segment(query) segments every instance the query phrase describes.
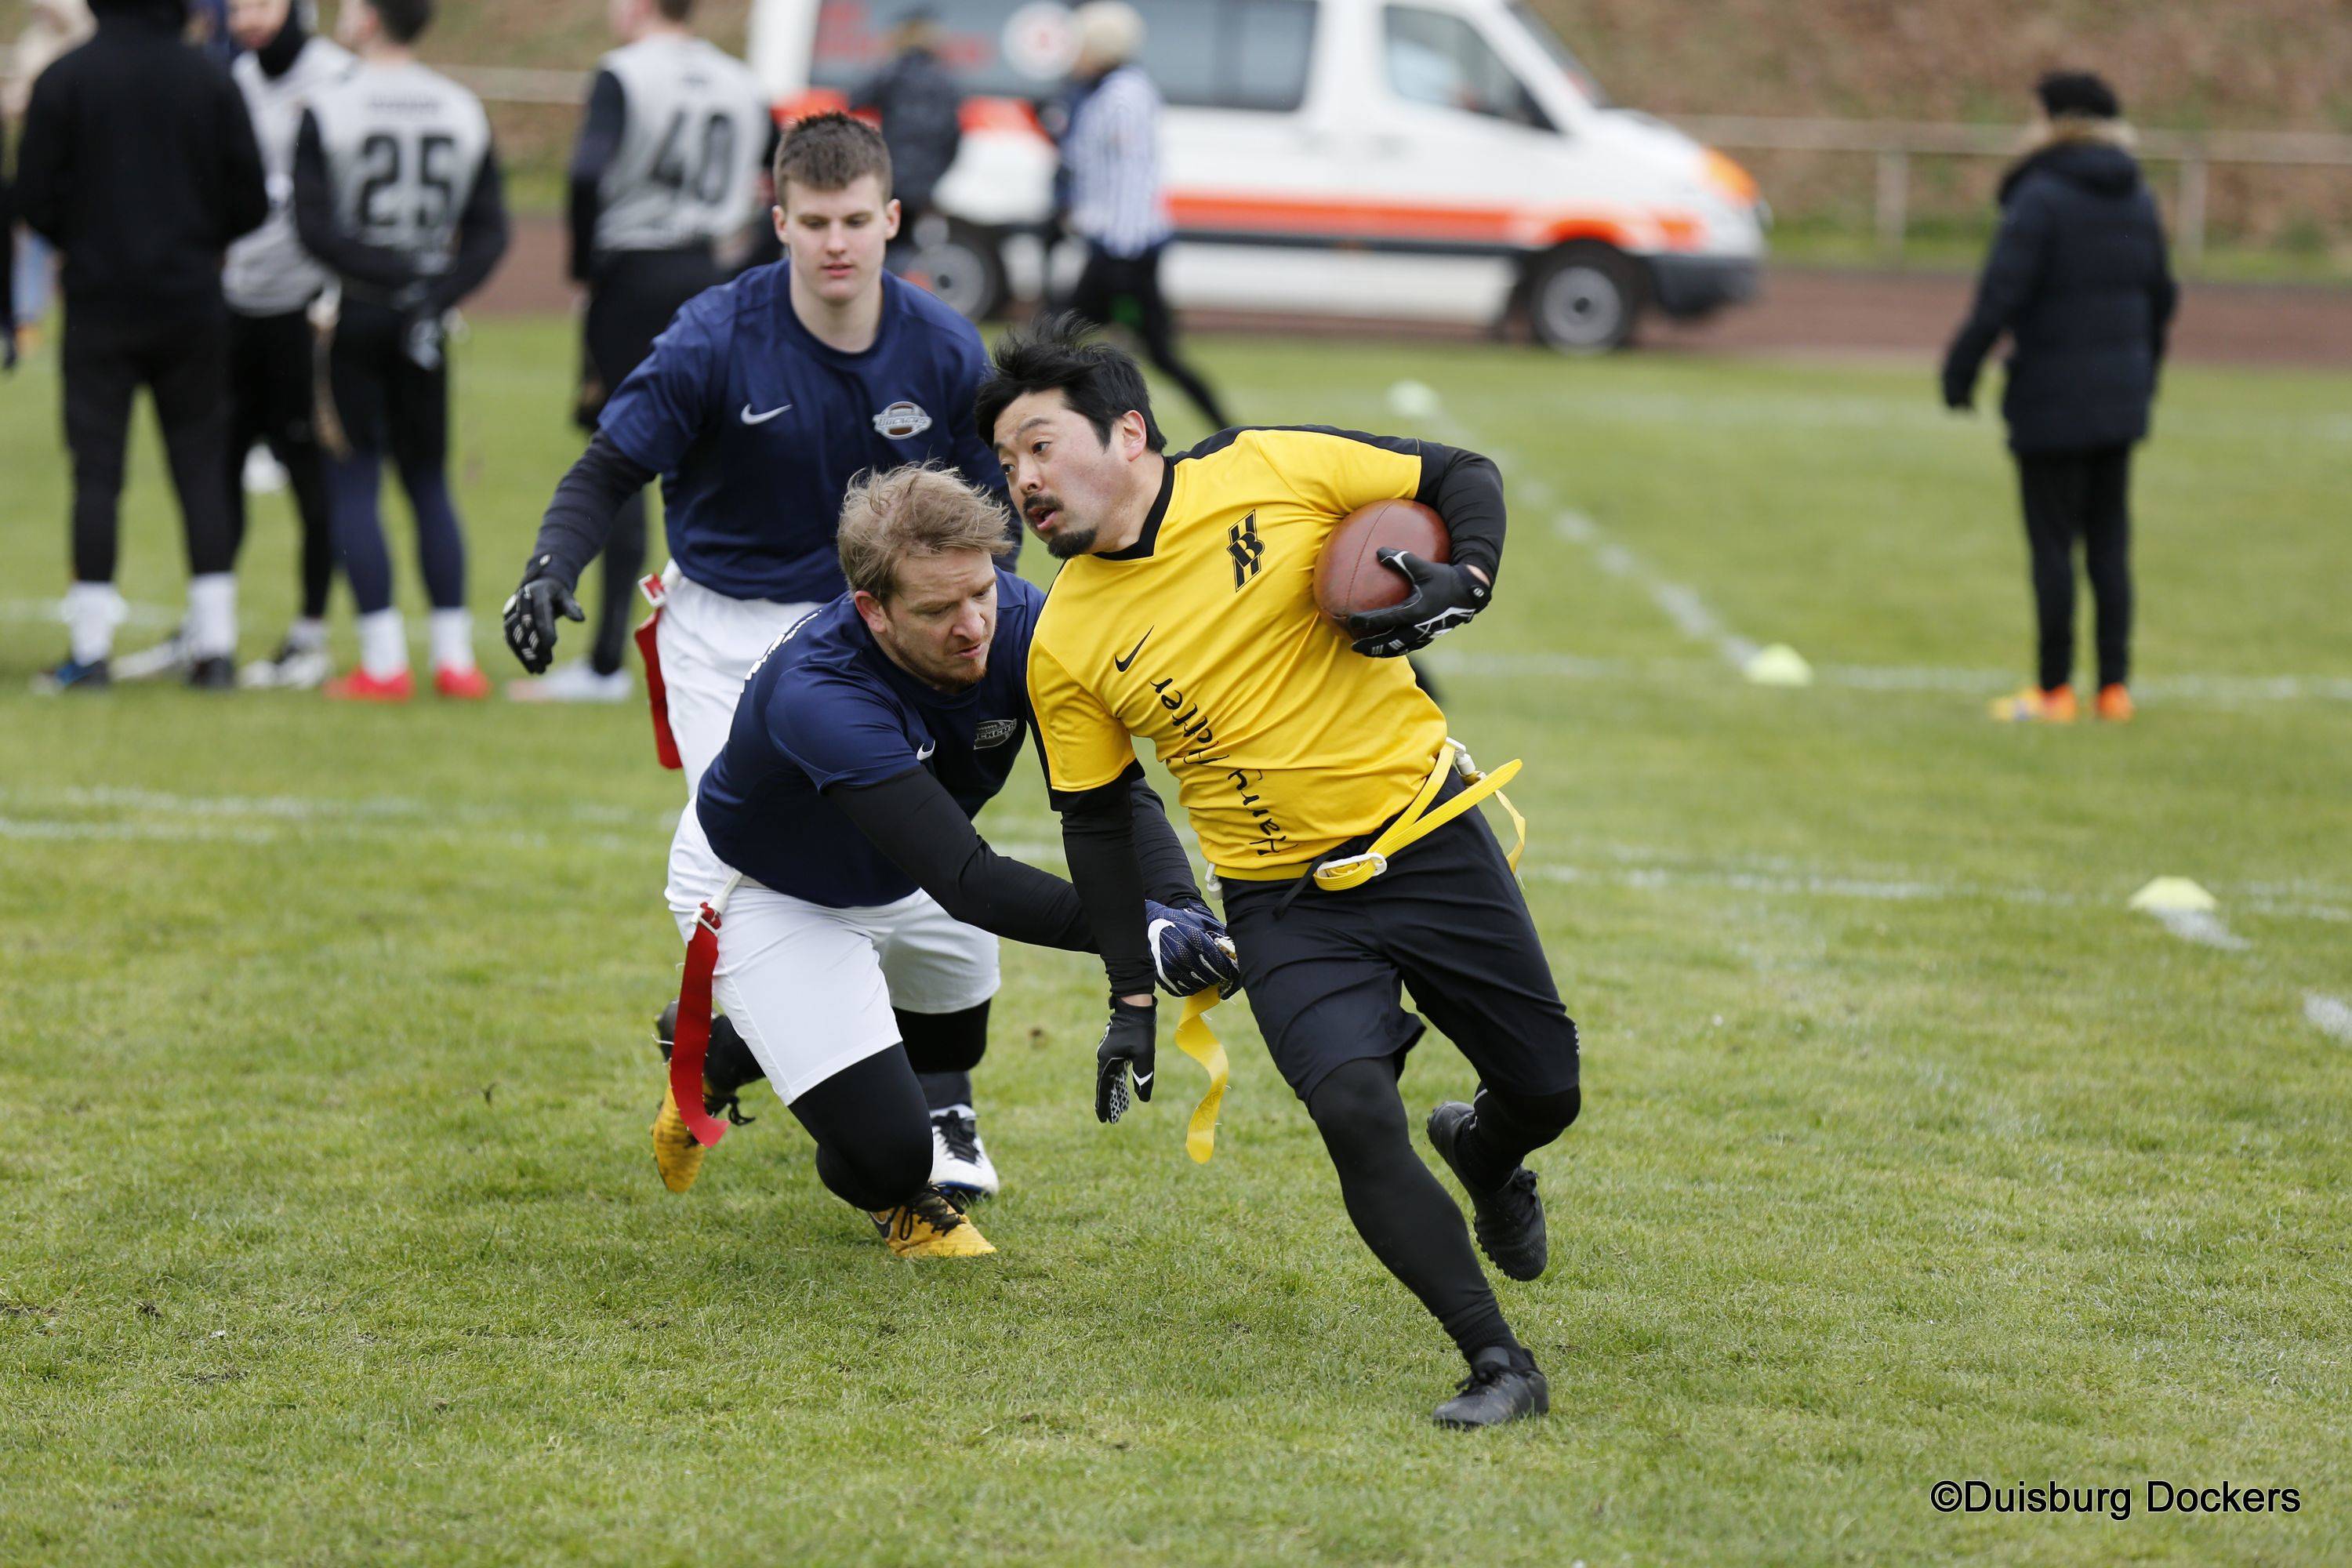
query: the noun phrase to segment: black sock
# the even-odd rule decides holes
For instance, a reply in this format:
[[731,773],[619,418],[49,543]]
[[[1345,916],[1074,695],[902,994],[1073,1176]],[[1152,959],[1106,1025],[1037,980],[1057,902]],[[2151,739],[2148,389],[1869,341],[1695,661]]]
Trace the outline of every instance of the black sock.
[[1473,1120],[1457,1141],[1455,1152],[1464,1181],[1475,1192],[1490,1192],[1505,1184],[1530,1152],[1555,1141],[1575,1120],[1580,1109],[1580,1089],[1575,1088],[1549,1095],[1528,1096],[1501,1093],[1482,1085],[1475,1100]]
[[1460,1209],[1412,1148],[1392,1062],[1386,1058],[1368,1058],[1337,1068],[1316,1088],[1307,1103],[1338,1173],[1347,1211],[1368,1247],[1439,1321],[1466,1359],[1484,1348],[1498,1346],[1524,1357],[1479,1265]]
[[969,1108],[972,1102],[971,1079],[969,1071],[923,1071],[916,1075],[928,1107],[934,1113],[957,1106]]

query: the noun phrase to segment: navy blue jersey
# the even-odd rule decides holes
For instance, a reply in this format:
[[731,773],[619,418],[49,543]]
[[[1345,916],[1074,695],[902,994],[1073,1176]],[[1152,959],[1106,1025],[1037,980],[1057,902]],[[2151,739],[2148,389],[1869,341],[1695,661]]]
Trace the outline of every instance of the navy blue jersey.
[[958,468],[974,484],[1002,500],[1004,484],[997,459],[974,429],[974,401],[987,362],[981,337],[968,321],[920,289],[885,274],[881,323],[875,343],[859,354],[839,353],[808,334],[790,305],[788,260],[754,269],[688,302],[655,342],[650,356],[615,390],[601,415],[600,430],[625,456],[662,476],[667,547],[687,578],[729,597],[791,602],[830,600],[845,589],[834,546],[844,492],[856,473],[929,461]]
[[747,680],[725,746],[701,779],[696,809],[711,846],[723,861],[769,888],[829,908],[862,908],[895,902],[918,887],[821,795],[828,785],[876,785],[920,768],[931,773],[968,815],[975,816],[1002,788],[1019,756],[1029,721],[1025,675],[1030,642],[1045,594],[1021,578],[998,571],[998,622],[986,675],[976,686],[955,694],[938,691],[898,668],[875,643],[846,593],[795,625],[770,649]]

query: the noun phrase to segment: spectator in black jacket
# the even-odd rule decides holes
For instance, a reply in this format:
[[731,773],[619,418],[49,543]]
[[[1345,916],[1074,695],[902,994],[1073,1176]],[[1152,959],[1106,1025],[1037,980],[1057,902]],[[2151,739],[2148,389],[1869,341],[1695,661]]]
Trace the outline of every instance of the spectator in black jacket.
[[1968,412],[1982,361],[2004,331],[2012,341],[2003,406],[2019,474],[2039,620],[2039,668],[2036,685],[1993,705],[1998,718],[2064,721],[2076,716],[2071,673],[2074,658],[2074,542],[2082,540],[2097,610],[2098,711],[2104,719],[2129,719],[2128,660],[2132,610],[2127,493],[2131,447],[2145,437],[2177,294],[2157,207],[2128,147],[2131,138],[2112,88],[2090,73],[2059,72],[2044,77],[2036,89],[2047,121],[2036,147],[2007,174],[2000,189],[2002,220],[1969,317],[1949,347],[1941,375],[1947,406]]
[[191,684],[234,686],[234,528],[227,503],[227,321],[219,273],[226,246],[264,222],[269,209],[260,157],[243,99],[225,70],[184,44],[182,0],[94,0],[96,36],[48,66],[33,87],[19,153],[16,196],[23,219],[61,251],[67,320],[62,349],[66,437],[74,466],[73,586],[68,596],[70,655],[40,683],[43,690],[101,688],[109,681],[112,633],[124,610],[113,584],[125,445],[132,395],[142,383],[152,391],[184,520],[191,574],[188,626]]
[[851,112],[877,116],[892,163],[892,193],[900,206],[899,237],[890,247],[885,260],[892,271],[903,275],[916,252],[916,229],[933,208],[936,188],[954,162],[961,143],[961,89],[951,70],[939,58],[939,26],[932,12],[923,8],[905,15],[893,33],[894,58],[852,95]]

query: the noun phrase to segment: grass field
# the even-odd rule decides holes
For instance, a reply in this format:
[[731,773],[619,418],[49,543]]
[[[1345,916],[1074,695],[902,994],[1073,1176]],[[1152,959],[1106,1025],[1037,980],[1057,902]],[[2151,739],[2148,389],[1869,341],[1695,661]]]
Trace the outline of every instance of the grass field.
[[[18,565],[0,647],[0,1563],[1285,1563],[2341,1562],[2352,1555],[2352,1314],[2345,1296],[2352,1052],[2325,999],[2352,1000],[2352,548],[2343,532],[2352,376],[2174,373],[2138,479],[2144,713],[2130,728],[2001,729],[1981,712],[2029,651],[2021,544],[1996,419],[1944,416],[1924,366],[1836,367],[1207,339],[1198,348],[1245,417],[1392,427],[1391,383],[1431,388],[1423,429],[1496,452],[1516,500],[1498,604],[1441,659],[1456,731],[1487,760],[1526,757],[1529,896],[1588,1048],[1585,1120],[1537,1162],[1553,1215],[1549,1276],[1498,1289],[1553,1380],[1549,1420],[1469,1439],[1424,1421],[1458,1368],[1441,1335],[1353,1238],[1317,1140],[1238,1007],[1221,1013],[1236,1072],[1214,1163],[1183,1159],[1181,1118],[1198,1075],[1171,1052],[1168,1096],[1112,1131],[1087,1110],[1099,974],[1075,956],[1009,949],[982,1112],[1009,1189],[983,1215],[1002,1256],[970,1267],[898,1265],[814,1180],[808,1142],[772,1100],[681,1200],[660,1189],[644,1140],[658,1084],[647,1031],[677,952],[657,891],[677,784],[652,764],[643,713],[422,704],[396,712],[143,688],[59,703],[21,694],[64,643],[34,604],[62,587],[64,490],[48,365],[0,386],[0,534]],[[569,455],[564,328],[501,321],[460,350],[460,454],[484,655],[538,510]],[[125,588],[166,620],[181,592],[176,532],[145,437],[128,511]],[[1936,1512],[1933,1482],[2132,1487],[2130,1519]],[[247,561],[247,653],[275,638],[293,587],[283,503],[263,501]],[[2293,1516],[2149,1514],[2148,1482],[2297,1488]],[[2194,877],[2221,901],[2200,943],[2125,905],[2156,874]],[[1027,772],[982,822],[998,843],[1051,855],[1053,822]],[[1793,644],[1822,675],[1809,690],[1748,686],[1727,660],[1737,641]],[[1433,1041],[1405,1076],[1415,1106],[1470,1087],[1460,1058]]]

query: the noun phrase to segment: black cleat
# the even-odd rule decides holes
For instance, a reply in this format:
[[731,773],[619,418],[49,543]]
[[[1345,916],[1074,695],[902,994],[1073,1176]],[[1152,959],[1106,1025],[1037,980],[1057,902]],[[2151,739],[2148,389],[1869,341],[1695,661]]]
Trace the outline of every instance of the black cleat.
[[1541,1277],[1548,1264],[1548,1238],[1543,1207],[1535,1173],[1524,1166],[1515,1170],[1500,1187],[1482,1192],[1465,1173],[1455,1152],[1462,1132],[1475,1118],[1472,1105],[1448,1101],[1434,1107],[1425,1127],[1430,1142],[1473,1197],[1474,1232],[1483,1253],[1507,1278],[1528,1282]]
[[237,686],[236,675],[233,661],[226,656],[211,656],[194,659],[187,668],[184,679],[189,689],[205,690],[234,690]]
[[[705,1115],[714,1116],[725,1115],[730,1125],[739,1127],[751,1124],[759,1119],[741,1112],[740,1105],[740,1090],[720,1092],[712,1082],[706,1068],[704,1082]],[[674,1000],[666,1005],[656,1020],[656,1044],[666,1065],[671,1058],[674,1047],[677,1004]],[[719,1030],[726,1025],[722,1016],[712,1020],[713,1044]]]
[[1433,1417],[1439,1426],[1457,1429],[1475,1429],[1549,1413],[1548,1382],[1530,1359],[1526,1366],[1514,1365],[1510,1352],[1497,1345],[1480,1350],[1472,1359],[1470,1372],[1461,1384],[1455,1395],[1437,1407]]

